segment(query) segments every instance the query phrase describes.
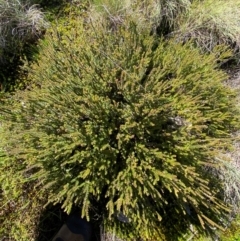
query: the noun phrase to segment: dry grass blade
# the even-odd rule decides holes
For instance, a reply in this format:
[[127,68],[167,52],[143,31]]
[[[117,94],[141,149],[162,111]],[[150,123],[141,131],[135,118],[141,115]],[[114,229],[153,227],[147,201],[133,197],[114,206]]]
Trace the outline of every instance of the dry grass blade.
[[119,25],[123,23],[126,18],[132,18],[139,28],[157,27],[161,18],[160,16],[161,8],[159,1],[155,0],[134,1],[128,0],[119,1],[103,0],[95,0],[90,10],[89,14],[89,18],[93,24],[98,24],[103,22],[107,19],[109,22],[112,29],[115,29]]
[[14,52],[22,46],[25,42],[29,41],[31,42],[36,40],[41,35],[43,30],[47,28],[48,24],[44,17],[44,15],[36,4],[31,6],[27,3],[24,3],[20,1],[16,0],[0,0],[0,51]]
[[104,229],[101,225],[100,231],[100,235],[101,241],[125,241],[119,238],[112,232],[106,232],[106,230],[104,230]]
[[210,51],[218,44],[227,44],[239,49],[240,45],[240,0],[231,0],[227,1],[221,0],[208,0],[200,1],[194,0],[188,10],[179,16],[176,22],[178,26],[175,29],[175,34],[180,40],[186,41],[189,39],[194,39],[198,46],[205,50]]

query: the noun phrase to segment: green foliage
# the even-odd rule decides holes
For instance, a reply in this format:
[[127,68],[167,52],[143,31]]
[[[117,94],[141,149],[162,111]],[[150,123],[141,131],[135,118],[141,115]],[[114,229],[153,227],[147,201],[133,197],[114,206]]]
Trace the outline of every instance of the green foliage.
[[221,240],[224,241],[239,241],[240,239],[240,220],[239,216],[231,223],[230,227],[223,232],[222,232],[221,236]]
[[[38,63],[34,64],[29,75],[35,86],[30,90],[18,92],[1,108],[2,114],[0,137],[1,141],[0,146],[8,156],[1,163],[1,170],[14,169],[10,186],[25,184],[28,188],[28,194],[36,192],[41,204],[61,204],[66,212],[70,212],[74,205],[80,206],[83,217],[91,218],[89,213],[96,209],[105,219],[106,228],[113,229],[123,237],[140,237],[158,240],[165,237],[174,240],[174,233],[183,232],[193,222],[200,231],[208,231],[210,226],[220,227],[219,218],[227,214],[228,209],[217,196],[220,185],[209,186],[213,181],[203,167],[216,165],[218,161],[215,157],[224,152],[231,146],[231,132],[238,127],[239,112],[236,107],[235,93],[222,83],[228,76],[217,69],[217,54],[202,55],[189,43],[184,45],[171,41],[161,41],[147,31],[139,30],[134,22],[125,20],[113,33],[102,27],[85,27],[80,19],[74,29],[70,28],[68,34],[62,35],[58,32],[49,34],[43,43]],[[120,223],[116,217],[121,213],[128,217],[130,223]],[[25,186],[19,186],[20,197],[24,194]],[[5,180],[7,174],[5,170],[1,174],[1,180]],[[13,222],[12,227],[16,227],[18,216]],[[6,187],[4,183],[1,189],[5,192]],[[44,192],[49,196],[45,202]],[[10,199],[15,198],[12,193]]]
[[[226,241],[239,241],[240,239],[240,226],[239,217],[238,215],[232,223],[231,221],[231,223],[228,228],[227,228],[223,231],[217,233],[216,237],[218,237],[217,240]],[[185,237],[181,239],[178,240],[181,241],[190,240],[195,241],[211,241],[212,239],[204,235],[200,235],[196,232],[194,232],[187,235],[185,235]]]
[[6,237],[5,238],[9,237],[13,239],[13,240],[26,241],[26,240],[33,241],[37,234],[37,222],[43,209],[43,203],[42,203],[44,195],[40,196],[43,198],[40,201],[38,198],[38,192],[32,188],[32,187],[25,183],[25,178],[20,171],[22,166],[21,161],[16,161],[16,159],[10,160],[1,150],[0,157],[0,201],[0,238]]
[[[27,59],[26,55],[24,56],[16,55],[9,53],[10,54],[5,53],[6,61],[5,63],[1,63],[0,66],[0,91],[5,92],[12,92],[16,89],[23,89],[28,85],[30,81],[27,77],[27,71],[24,70],[24,65],[28,65],[26,59]],[[28,48],[28,49],[32,49],[33,48]],[[25,50],[27,51],[27,47]]]

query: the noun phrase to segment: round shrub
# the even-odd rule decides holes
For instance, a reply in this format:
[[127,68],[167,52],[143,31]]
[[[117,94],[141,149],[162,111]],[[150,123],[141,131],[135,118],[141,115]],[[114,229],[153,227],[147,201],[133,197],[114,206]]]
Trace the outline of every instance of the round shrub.
[[228,213],[228,208],[217,197],[221,183],[211,185],[215,180],[204,171],[206,166],[213,166],[218,164],[215,157],[224,152],[231,146],[231,132],[237,128],[239,114],[236,106],[235,93],[223,83],[227,78],[226,74],[217,69],[217,58],[215,54],[203,55],[189,43],[184,45],[171,41],[159,40],[148,32],[140,31],[133,22],[127,21],[112,32],[103,28],[85,27],[80,19],[76,28],[70,28],[67,34],[51,33],[43,43],[38,63],[34,64],[29,76],[35,85],[32,89],[16,93],[2,109],[0,145],[9,157],[8,165],[17,166],[16,171],[22,173],[29,188],[40,190],[39,194],[48,193],[48,203],[59,204],[69,213],[73,206],[79,206],[83,217],[91,218],[91,212],[97,212],[104,217],[106,227],[115,228],[121,236],[149,238],[156,240],[162,238],[161,233],[182,232],[192,223],[200,230],[209,230],[213,227],[220,227],[219,218]]

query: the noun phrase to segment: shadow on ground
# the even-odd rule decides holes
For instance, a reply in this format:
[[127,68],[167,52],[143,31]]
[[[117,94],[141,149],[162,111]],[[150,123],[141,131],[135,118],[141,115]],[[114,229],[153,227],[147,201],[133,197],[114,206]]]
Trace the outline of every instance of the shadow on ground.
[[[38,234],[36,240],[37,241],[51,241],[62,226],[67,221],[68,217],[68,215],[62,210],[60,205],[55,205],[57,206],[51,206],[47,207],[45,211],[42,214],[39,221],[38,230]],[[99,223],[97,222],[92,222],[93,230],[91,241],[99,241],[101,240],[100,235],[100,230]],[[74,209],[73,212],[76,212],[77,209]]]

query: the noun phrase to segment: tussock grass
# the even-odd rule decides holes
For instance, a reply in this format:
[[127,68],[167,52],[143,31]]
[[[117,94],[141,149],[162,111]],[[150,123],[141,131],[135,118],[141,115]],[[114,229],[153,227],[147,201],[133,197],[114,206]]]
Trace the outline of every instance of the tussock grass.
[[236,51],[240,46],[240,0],[205,0],[203,1],[195,0],[183,14],[179,15],[177,20],[175,22],[175,32],[172,33],[180,39],[186,41],[190,39],[194,39],[196,45],[206,51],[212,51],[215,46],[221,44],[231,45]]
[[171,28],[171,27],[176,26],[177,22],[177,18],[180,14],[184,13],[190,8],[192,0],[163,0],[161,1],[159,1],[161,12],[161,21],[163,21],[166,26],[164,27],[168,27],[167,26]]
[[149,22],[155,26],[156,25],[160,24],[161,20],[168,24],[169,27],[175,25],[177,16],[181,13],[185,12],[189,9],[191,4],[191,0],[165,0],[161,1],[157,0],[145,0],[141,1],[137,0],[132,1],[130,0],[117,1],[109,0],[93,0],[92,2],[93,10],[101,14],[105,17],[116,16],[121,17],[133,15],[140,23],[143,19],[146,21],[145,24],[149,24]]
[[107,20],[110,26],[110,29],[115,29],[118,25],[123,23],[126,18],[130,18],[141,28],[145,28],[149,27],[156,28],[160,22],[161,7],[158,0],[149,0],[137,1],[125,0],[121,1],[117,0],[118,1],[108,0],[93,0],[92,6],[90,7],[89,18],[94,24],[100,24],[106,20]]
[[236,141],[235,141],[233,150],[228,152],[228,153],[223,156],[218,158],[217,160],[220,164],[219,168],[215,170],[214,175],[215,175],[220,179],[223,184],[222,196],[225,202],[231,205],[231,211],[230,220],[235,217],[239,213],[240,209],[240,154],[239,152],[240,148],[240,144],[239,140],[240,136],[239,132],[235,134]]
[[12,52],[19,51],[23,45],[27,42],[31,42],[36,40],[42,32],[49,24],[45,21],[43,12],[39,9],[37,5],[32,5],[32,6],[28,3],[16,0],[0,0],[0,60],[3,60],[3,56],[1,56],[1,52],[5,51],[6,52]]
[[127,17],[132,17],[141,28],[150,28],[153,30],[157,30],[159,34],[164,36],[178,38],[179,41],[185,42],[191,39],[203,50],[209,52],[213,51],[214,47],[221,44],[227,45],[234,49],[235,53],[239,50],[240,44],[240,0],[231,0],[227,1],[223,0],[165,0],[161,1],[155,0],[134,1],[126,0],[122,1],[104,0],[93,0],[89,16],[93,23],[101,23],[107,19],[110,23],[111,28],[115,27],[123,22],[123,19]]
[[110,232],[112,233],[108,232],[102,228],[100,230],[100,241],[126,241],[124,240],[123,240],[118,237],[112,232]]

